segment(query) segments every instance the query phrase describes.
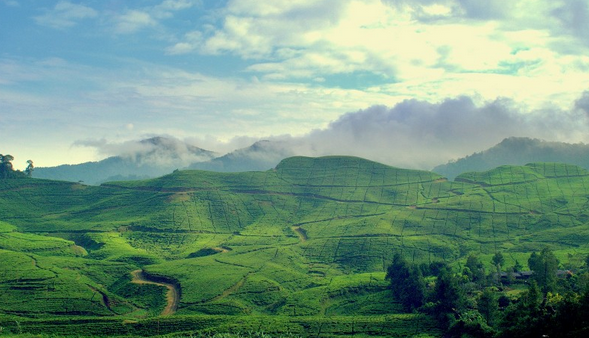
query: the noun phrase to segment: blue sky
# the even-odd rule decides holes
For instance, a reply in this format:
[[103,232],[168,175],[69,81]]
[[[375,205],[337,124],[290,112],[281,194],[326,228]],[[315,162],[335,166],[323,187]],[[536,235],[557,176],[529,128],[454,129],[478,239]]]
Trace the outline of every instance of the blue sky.
[[260,139],[293,139],[302,153],[313,155],[340,153],[358,155],[400,166],[425,168],[492,146],[508,136],[526,136],[571,142],[588,142],[589,80],[589,0],[360,0],[266,0],[156,0],[134,1],[110,0],[67,1],[0,0],[0,152],[15,155],[15,166],[22,167],[28,158],[40,166],[85,162],[116,154],[116,145],[154,135],[168,135],[211,150],[228,151]]

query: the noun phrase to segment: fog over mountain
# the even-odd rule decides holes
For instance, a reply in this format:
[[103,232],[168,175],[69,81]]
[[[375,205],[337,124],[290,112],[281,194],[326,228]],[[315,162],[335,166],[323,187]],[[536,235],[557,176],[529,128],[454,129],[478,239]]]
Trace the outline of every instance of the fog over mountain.
[[104,140],[84,143],[85,145],[98,147],[104,155],[112,152],[119,153],[97,162],[90,162],[74,165],[66,165],[44,168],[36,168],[33,176],[37,178],[56,179],[70,181],[81,181],[87,184],[97,184],[112,180],[126,180],[150,178],[165,175],[176,169],[182,168],[194,162],[207,161],[219,155],[214,152],[205,150],[170,137],[163,137],[159,136],[143,140],[126,142],[122,144],[110,144]]
[[485,171],[503,165],[523,165],[534,162],[558,162],[578,165],[589,170],[589,145],[581,143],[574,144],[559,142],[549,142],[537,139],[512,137],[504,140],[500,143],[491,148],[443,165],[436,166],[433,171],[443,175],[452,180],[461,173],[475,171]]
[[199,162],[191,164],[188,168],[213,171],[228,172],[253,171],[262,171],[270,169],[276,166],[282,159],[297,155],[294,149],[291,148],[289,143],[279,140],[272,141],[266,140],[261,140],[248,147],[238,149],[220,157],[204,162]]
[[[162,175],[177,169],[187,168],[218,171],[246,171],[271,169],[282,159],[296,155],[310,156],[341,155],[357,156],[401,168],[430,170],[436,166],[491,147],[508,138],[518,137],[574,144],[589,141],[586,131],[589,126],[589,92],[584,92],[566,111],[553,107],[531,110],[505,98],[482,102],[467,96],[446,99],[435,103],[419,100],[406,100],[391,107],[374,106],[361,110],[344,114],[323,128],[314,130],[302,135],[272,135],[267,137],[239,136],[227,141],[220,141],[212,137],[179,139],[173,136],[152,137],[146,140],[117,143],[104,140],[79,140],[74,145],[94,148],[108,160],[76,166],[62,166],[55,170],[39,169],[35,172],[35,177],[82,180],[93,184],[114,178],[151,177]],[[520,164],[538,160],[566,160],[567,156],[540,156],[544,152],[557,154],[559,147],[545,145],[528,151],[537,155],[525,157],[520,154],[523,146],[502,147],[503,151],[519,155],[506,155],[522,160]],[[503,160],[489,161],[490,166],[480,165],[471,168],[488,169],[496,165],[512,164]],[[101,172],[84,178],[78,173],[91,171],[90,166]],[[444,171],[450,178],[455,175],[454,171]],[[563,146],[563,151],[568,154],[568,148]]]
[[298,155],[316,156],[333,155],[352,155],[403,168],[431,170],[435,166],[491,147],[508,137],[525,137],[571,143],[588,142],[589,138],[586,131],[589,126],[589,91],[573,102],[568,110],[563,110],[553,107],[531,110],[509,99],[502,98],[491,101],[480,102],[475,98],[464,96],[446,99],[440,102],[431,102],[420,100],[406,100],[392,107],[378,105],[342,115],[324,128],[314,130],[302,136],[283,135],[264,138],[275,144],[274,148],[290,149],[281,151],[285,154],[292,153]]

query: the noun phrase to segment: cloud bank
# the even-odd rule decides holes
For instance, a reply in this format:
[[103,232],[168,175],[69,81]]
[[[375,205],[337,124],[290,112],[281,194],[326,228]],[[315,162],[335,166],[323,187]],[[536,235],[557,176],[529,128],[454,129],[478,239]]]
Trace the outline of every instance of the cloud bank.
[[[421,100],[406,100],[391,107],[375,106],[345,114],[332,122],[325,128],[314,130],[302,136],[276,135],[263,138],[270,141],[257,144],[253,154],[267,161],[280,160],[283,154],[313,156],[338,155],[349,155],[362,157],[398,167],[429,170],[436,166],[457,158],[490,148],[504,139],[512,136],[537,138],[549,141],[559,141],[573,143],[589,141],[586,131],[589,126],[589,91],[585,91],[571,106],[570,110],[561,110],[556,108],[527,111],[510,99],[500,99],[477,104],[473,98],[465,96],[445,99],[434,103]],[[214,138],[188,138],[181,141],[167,135],[170,140],[168,149],[180,154],[187,154],[181,161],[185,165],[198,160],[185,143],[222,153],[249,146],[260,139],[248,136],[240,136],[224,142]],[[104,140],[90,142],[86,141],[77,144],[95,147],[103,154],[126,156],[136,156],[153,150],[153,144],[137,141],[118,143],[110,143]],[[153,154],[163,161],[170,161],[170,155],[160,151]]]
[[89,147],[97,149],[98,153],[105,157],[117,156],[130,161],[139,165],[146,165],[164,167],[185,167],[193,163],[207,161],[219,155],[219,154],[196,147],[186,142],[181,141],[173,136],[154,136],[141,140],[132,140],[119,143],[115,142],[110,142],[105,139],[93,140],[81,140],[74,143],[74,146],[78,146]]
[[585,92],[582,97],[572,104],[570,110],[564,111],[555,108],[530,111],[523,110],[514,101],[507,99],[499,99],[481,104],[476,104],[472,98],[466,96],[451,98],[435,103],[419,100],[406,100],[390,108],[383,106],[376,106],[343,115],[324,129],[315,131],[297,140],[300,145],[307,145],[309,155],[345,154],[365,157],[392,165],[409,168],[430,169],[434,166],[490,147],[511,136],[530,137],[553,141],[574,142],[588,142],[589,138],[586,131],[589,126],[589,116],[586,111],[589,92]]

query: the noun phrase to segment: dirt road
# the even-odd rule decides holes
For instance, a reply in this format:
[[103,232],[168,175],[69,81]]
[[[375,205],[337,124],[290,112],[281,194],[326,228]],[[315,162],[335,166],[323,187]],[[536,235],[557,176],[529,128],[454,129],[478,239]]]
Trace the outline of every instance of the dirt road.
[[180,293],[176,285],[169,283],[158,281],[150,280],[148,275],[147,275],[141,270],[136,270],[131,272],[132,276],[133,276],[132,283],[141,284],[152,284],[165,287],[168,289],[166,296],[167,301],[167,305],[161,313],[162,316],[166,316],[174,314],[176,312],[180,299]]

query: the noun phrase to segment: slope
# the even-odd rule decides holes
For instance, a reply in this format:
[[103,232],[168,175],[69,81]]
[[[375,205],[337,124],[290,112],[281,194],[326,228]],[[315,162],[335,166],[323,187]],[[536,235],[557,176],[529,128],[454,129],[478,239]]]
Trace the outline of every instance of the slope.
[[[162,307],[166,290],[155,285],[132,285],[130,273],[140,268],[149,276],[178,285],[180,296],[177,314],[230,314],[311,316],[392,314],[400,310],[387,295],[384,271],[394,253],[399,252],[417,262],[447,261],[456,263],[473,251],[489,259],[496,252],[502,252],[510,265],[517,259],[523,263],[531,251],[550,245],[562,257],[580,257],[589,251],[589,234],[587,204],[589,193],[589,172],[577,166],[553,163],[538,163],[525,166],[505,166],[486,172],[465,174],[450,182],[431,172],[400,169],[357,158],[332,156],[320,158],[295,157],[284,160],[274,169],[263,172],[219,173],[200,171],[178,171],[160,178],[141,181],[113,182],[97,187],[43,180],[0,181],[0,218],[13,235],[34,235],[54,242],[55,251],[26,252],[25,245],[19,248],[3,246],[3,250],[20,257],[10,266],[29,257],[58,260],[65,271],[75,271],[77,278],[123,306],[116,313],[145,313],[150,302]],[[47,287],[17,294],[40,304],[48,298]],[[84,247],[80,258],[68,252],[68,247]],[[103,315],[108,315],[110,301],[102,305]],[[9,289],[12,278],[0,284]],[[33,315],[33,311],[21,310],[20,315]],[[80,265],[93,266],[89,269],[78,269]]]

